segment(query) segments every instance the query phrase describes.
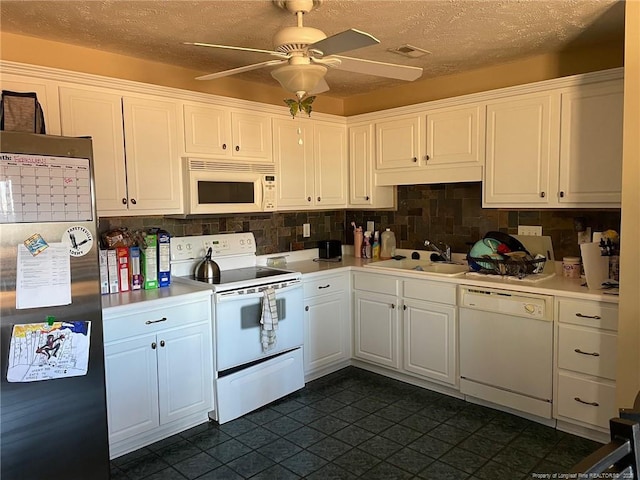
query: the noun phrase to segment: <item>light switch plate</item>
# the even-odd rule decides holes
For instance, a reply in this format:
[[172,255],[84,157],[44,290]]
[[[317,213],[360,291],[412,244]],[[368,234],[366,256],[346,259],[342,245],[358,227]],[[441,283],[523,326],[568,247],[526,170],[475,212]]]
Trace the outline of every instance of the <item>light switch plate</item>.
[[518,235],[527,236],[542,236],[542,226],[537,226],[519,225],[518,228]]
[[304,225],[303,223],[303,237],[310,237],[310,225],[309,223],[305,223]]

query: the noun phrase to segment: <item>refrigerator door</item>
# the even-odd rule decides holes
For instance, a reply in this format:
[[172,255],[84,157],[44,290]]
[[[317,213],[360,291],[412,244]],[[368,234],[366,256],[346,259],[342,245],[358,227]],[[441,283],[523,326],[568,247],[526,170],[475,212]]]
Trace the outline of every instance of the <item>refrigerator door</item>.
[[[108,479],[110,475],[107,426],[101,303],[99,284],[98,246],[93,176],[90,175],[88,194],[90,208],[83,213],[76,213],[77,205],[67,204],[65,219],[51,219],[46,212],[29,217],[11,216],[12,212],[7,206],[8,192],[22,181],[26,184],[33,181],[7,176],[5,170],[13,153],[62,159],[69,158],[89,159],[89,172],[92,172],[92,144],[90,138],[71,138],[0,131],[0,209],[4,208],[4,215],[0,223],[0,479]],[[7,382],[7,374],[10,362],[16,363],[9,358],[13,325],[45,322],[49,316],[61,322],[91,321],[87,374],[78,376],[27,382]],[[71,304],[16,309],[17,251],[31,235],[38,234],[48,243],[68,241],[70,231],[88,232],[83,241],[92,236],[94,242],[89,242],[69,257]],[[47,168],[40,168],[36,176],[38,185],[46,178]],[[83,186],[77,190],[87,204],[87,189]],[[46,188],[38,188],[38,202],[46,197]],[[14,189],[12,201],[18,201],[20,188]],[[72,193],[67,192],[66,202],[73,202]],[[66,183],[73,184],[72,179],[65,174]],[[35,360],[42,362],[42,352]],[[43,270],[43,276],[52,273]]]

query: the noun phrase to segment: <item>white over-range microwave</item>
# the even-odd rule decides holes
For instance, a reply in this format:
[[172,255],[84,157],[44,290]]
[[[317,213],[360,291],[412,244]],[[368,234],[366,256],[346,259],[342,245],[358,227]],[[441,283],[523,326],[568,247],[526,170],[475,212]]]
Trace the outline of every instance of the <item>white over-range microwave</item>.
[[224,214],[275,211],[277,206],[277,185],[274,165],[231,162],[211,159],[185,158],[184,163],[185,168],[183,176],[186,214]]

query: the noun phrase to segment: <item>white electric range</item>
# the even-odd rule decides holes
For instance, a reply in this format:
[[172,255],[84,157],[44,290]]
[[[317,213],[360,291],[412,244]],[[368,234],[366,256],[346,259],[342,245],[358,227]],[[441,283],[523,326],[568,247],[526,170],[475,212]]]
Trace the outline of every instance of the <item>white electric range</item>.
[[[171,238],[171,271],[172,281],[190,284],[209,284],[214,293],[212,307],[213,318],[216,409],[209,415],[221,424],[234,419],[290,393],[304,386],[303,357],[303,293],[301,273],[256,265],[256,248],[254,234],[248,233],[237,233]],[[278,315],[278,326],[275,345],[264,351],[261,341],[261,324],[262,302],[267,288],[274,288]],[[212,258],[220,268],[220,281],[205,281],[196,279],[194,275],[195,268],[204,257],[208,248],[212,248]]]

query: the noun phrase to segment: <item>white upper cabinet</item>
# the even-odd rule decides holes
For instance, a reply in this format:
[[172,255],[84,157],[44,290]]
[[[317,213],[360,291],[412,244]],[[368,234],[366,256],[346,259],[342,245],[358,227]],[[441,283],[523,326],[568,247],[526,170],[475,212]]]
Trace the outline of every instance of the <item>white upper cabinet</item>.
[[556,164],[559,124],[559,96],[549,93],[518,97],[487,104],[487,115],[486,163],[484,185],[485,204],[490,207],[495,203],[502,205],[532,204],[543,205],[548,203],[548,198],[556,188],[557,182],[551,183],[550,174]]
[[96,194],[98,214],[102,216],[123,215],[182,213],[181,174],[178,141],[178,106],[175,102],[143,97],[125,96],[116,91],[88,88],[75,88],[62,86],[59,91],[62,134],[70,136],[91,136],[93,141]]
[[623,98],[623,81],[612,81],[605,83],[585,86],[562,93],[561,98],[562,113],[561,117],[560,152],[559,203],[568,205],[583,204],[608,205],[615,206],[621,203],[622,166]]
[[423,112],[408,116],[394,117],[376,122],[376,185],[390,185],[471,181],[481,180],[484,157],[484,136],[485,132],[484,113],[484,104],[478,103],[452,107],[428,109]]
[[374,130],[372,124],[353,126],[349,128],[349,207],[364,208],[391,208],[395,206],[396,200],[396,188],[391,186],[381,187],[375,186],[374,165]]
[[209,104],[188,104],[183,105],[185,149],[186,154],[219,156],[242,160],[265,162],[272,162],[272,146],[271,119],[269,115],[250,112],[232,111],[228,108]]
[[3,73],[0,76],[0,89],[23,93],[31,92],[36,93],[38,101],[42,108],[44,115],[46,134],[60,135],[60,121],[58,105],[58,94],[57,83],[50,81],[41,79]]
[[383,121],[376,122],[376,166],[378,170],[382,170],[398,168],[411,168],[419,166],[419,158],[421,154],[421,116],[398,117]]
[[486,164],[483,187],[484,191],[483,207],[546,207],[550,208],[577,207],[619,207],[621,196],[623,89],[622,80],[609,80],[601,82],[555,89],[534,94],[513,96],[487,104],[487,120]]
[[347,164],[346,131],[344,126],[298,119],[274,119],[274,156],[278,178],[278,209],[307,208],[311,209],[326,208],[345,208],[347,201]]

